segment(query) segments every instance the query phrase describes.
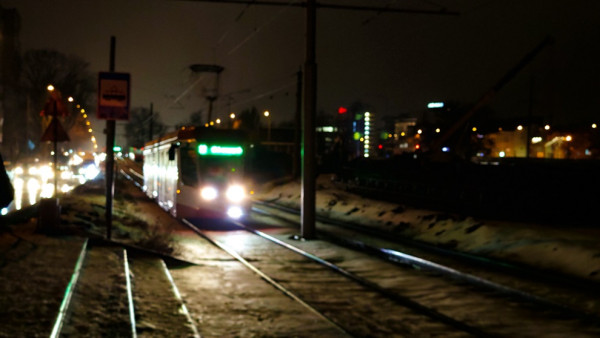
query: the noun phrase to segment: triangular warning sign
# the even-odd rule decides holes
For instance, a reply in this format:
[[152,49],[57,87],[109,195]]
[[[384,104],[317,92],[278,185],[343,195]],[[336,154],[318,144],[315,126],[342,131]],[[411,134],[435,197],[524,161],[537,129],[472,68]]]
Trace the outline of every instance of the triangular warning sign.
[[69,114],[68,110],[63,102],[60,94],[56,90],[51,93],[51,95],[46,102],[43,109],[40,113],[40,116],[68,116]]
[[[71,141],[68,135],[63,128],[59,120],[53,117],[49,125],[42,136],[41,141],[55,142]],[[57,136],[55,140],[55,129]]]

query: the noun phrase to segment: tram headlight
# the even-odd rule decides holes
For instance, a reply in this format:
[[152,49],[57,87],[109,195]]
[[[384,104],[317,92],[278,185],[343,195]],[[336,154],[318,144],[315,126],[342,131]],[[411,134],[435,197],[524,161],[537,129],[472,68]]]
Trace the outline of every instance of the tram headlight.
[[226,192],[226,196],[229,201],[234,202],[238,202],[242,201],[245,197],[245,190],[243,186],[239,185],[232,185],[227,188]]
[[237,206],[234,206],[227,209],[227,215],[231,218],[236,219],[240,219],[243,215],[243,209]]
[[217,196],[217,190],[213,187],[209,186],[207,187],[203,187],[200,192],[202,199],[209,201],[214,200]]

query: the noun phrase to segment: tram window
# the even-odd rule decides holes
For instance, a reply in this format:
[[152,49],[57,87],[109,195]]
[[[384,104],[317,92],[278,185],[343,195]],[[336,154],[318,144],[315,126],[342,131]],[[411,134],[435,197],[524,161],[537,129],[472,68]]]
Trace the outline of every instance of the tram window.
[[168,151],[168,157],[169,161],[174,161],[175,159],[175,154],[177,146],[175,144],[171,144],[171,145]]
[[224,157],[203,157],[199,159],[199,166],[202,177],[214,182],[225,182],[230,179],[241,174],[241,167],[242,161],[240,158]]
[[180,150],[181,177],[182,182],[186,185],[193,186],[197,185],[198,181],[198,171],[197,162],[196,149],[188,144],[182,144]]

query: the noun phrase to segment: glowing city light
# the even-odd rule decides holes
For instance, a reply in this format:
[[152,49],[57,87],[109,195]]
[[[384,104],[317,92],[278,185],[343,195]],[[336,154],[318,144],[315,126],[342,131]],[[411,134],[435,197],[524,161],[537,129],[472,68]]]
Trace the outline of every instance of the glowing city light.
[[427,107],[431,109],[438,108],[443,108],[444,106],[444,102],[432,102],[428,103]]

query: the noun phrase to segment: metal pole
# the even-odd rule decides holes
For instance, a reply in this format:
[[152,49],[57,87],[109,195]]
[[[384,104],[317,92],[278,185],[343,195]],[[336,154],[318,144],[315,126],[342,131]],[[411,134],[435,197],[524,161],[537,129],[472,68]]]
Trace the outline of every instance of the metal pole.
[[[106,148],[106,160],[105,164],[106,180],[106,202],[105,215],[107,230],[107,239],[111,240],[112,224],[112,213],[114,189],[114,154],[115,132],[115,120],[108,119],[106,122],[106,133],[107,137]],[[115,52],[116,40],[114,36],[111,36],[110,45],[110,50],[109,71],[114,73],[115,67]]]
[[529,158],[531,156],[530,152],[532,133],[533,135],[532,125],[533,125],[532,121],[533,101],[534,77],[533,72],[533,68],[531,71],[530,78],[529,98],[528,111],[526,137],[525,148],[526,146],[526,158]]
[[207,118],[207,123],[210,123],[212,118],[213,101],[217,98],[213,97],[208,97],[209,105],[208,113]]
[[267,121],[268,123],[268,141],[271,141],[271,116],[269,116],[267,117],[268,121]]
[[302,72],[300,69],[297,73],[296,105],[295,124],[294,135],[293,168],[293,177],[295,178],[300,177],[301,168],[300,163],[301,136],[302,122],[302,82]]
[[149,132],[149,140],[152,140],[153,138],[153,103],[151,103],[150,106],[150,115]]
[[54,154],[54,196],[56,197],[58,196],[58,192],[57,188],[58,184],[58,156],[57,146],[58,138],[58,127],[57,114],[58,116],[57,107],[57,102],[55,98],[54,103],[54,111],[52,117],[52,121],[54,124],[53,128],[54,138],[53,146]]
[[316,41],[316,4],[315,0],[307,0],[306,53],[306,57],[304,69],[304,100],[303,133],[302,170],[301,236],[305,239],[315,239],[315,217],[316,195],[315,135],[316,95],[316,78],[317,78],[315,49]]

